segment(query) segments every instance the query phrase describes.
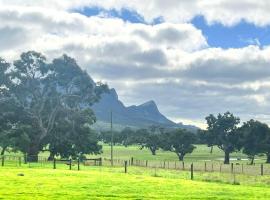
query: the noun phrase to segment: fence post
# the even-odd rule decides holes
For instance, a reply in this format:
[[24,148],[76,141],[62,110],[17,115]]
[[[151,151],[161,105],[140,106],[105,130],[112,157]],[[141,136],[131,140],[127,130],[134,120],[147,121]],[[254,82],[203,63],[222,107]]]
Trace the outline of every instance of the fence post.
[[72,167],[72,159],[70,159],[69,162],[69,168],[71,171]]
[[3,154],[2,159],[2,166],[4,166],[5,159]]
[[207,163],[205,161],[204,169],[205,167],[205,173],[207,170]]
[[232,174],[234,170],[233,166],[233,163],[231,163],[231,172]]
[[166,166],[166,161],[164,161],[163,169],[164,168],[165,170]]
[[79,157],[77,161],[78,167],[78,172],[80,169],[80,161]]
[[127,161],[124,162],[125,166],[125,173],[127,173]]
[[220,164],[220,174],[222,171],[222,164]]
[[148,160],[146,160],[146,167],[148,167]]
[[264,173],[263,164],[261,164],[261,175],[262,177]]
[[211,167],[212,169],[212,173],[214,171],[213,162]]
[[56,159],[54,157],[53,162],[53,169],[56,169]]
[[244,168],[242,163],[242,173],[244,173]]
[[185,165],[183,161],[182,164],[182,170],[185,170]]
[[131,165],[133,165],[133,157],[131,157]]
[[193,162],[191,165],[191,180],[193,180]]
[[21,166],[21,157],[19,157],[19,166]]

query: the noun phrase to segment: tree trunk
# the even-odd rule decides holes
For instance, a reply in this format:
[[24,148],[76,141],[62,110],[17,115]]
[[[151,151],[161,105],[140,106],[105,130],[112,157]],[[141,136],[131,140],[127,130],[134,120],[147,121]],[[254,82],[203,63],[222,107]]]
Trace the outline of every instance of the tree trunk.
[[179,161],[183,161],[184,160],[184,156],[186,155],[179,153],[176,155],[178,155]]
[[211,155],[213,152],[213,146],[211,146],[210,153]]
[[253,165],[254,163],[254,157],[256,156],[251,156],[251,158],[250,156],[251,160],[250,164]]
[[270,163],[270,153],[267,153],[267,159],[266,163]]
[[7,146],[4,146],[1,151],[1,155],[3,156],[7,148]]
[[230,153],[226,151],[225,152],[224,164],[229,164],[230,162]]
[[156,155],[156,148],[152,147],[150,147],[150,152],[151,150],[152,155]]
[[55,153],[51,152],[50,153],[50,154],[48,158],[48,161],[53,161],[54,157],[55,157]]
[[30,162],[38,162],[39,146],[40,145],[35,144],[31,144],[27,153],[27,161]]

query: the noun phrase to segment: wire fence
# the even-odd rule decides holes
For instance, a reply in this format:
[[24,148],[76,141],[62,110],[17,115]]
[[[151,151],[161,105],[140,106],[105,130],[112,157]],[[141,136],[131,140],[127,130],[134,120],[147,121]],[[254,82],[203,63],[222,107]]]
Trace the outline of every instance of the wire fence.
[[257,164],[251,165],[238,163],[224,164],[220,162],[211,161],[207,162],[192,162],[170,161],[159,161],[141,160],[132,158],[127,160],[119,159],[114,159],[111,163],[111,159],[103,158],[82,159],[78,160],[66,159],[55,159],[49,160],[48,157],[41,156],[35,157],[35,161],[34,163],[30,156],[25,157],[23,156],[17,156],[5,155],[0,157],[1,161],[1,166],[17,167],[40,168],[50,168],[57,169],[57,168],[73,170],[81,170],[85,169],[90,166],[106,166],[123,167],[132,166],[148,168],[175,170],[187,171],[202,172],[206,172],[208,173],[213,172],[226,173],[237,174],[241,174],[255,176],[262,175],[270,175],[270,164]]

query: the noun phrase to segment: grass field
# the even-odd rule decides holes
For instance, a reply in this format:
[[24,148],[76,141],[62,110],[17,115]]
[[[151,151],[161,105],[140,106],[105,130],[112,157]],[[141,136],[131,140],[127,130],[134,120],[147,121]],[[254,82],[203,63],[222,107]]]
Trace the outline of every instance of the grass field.
[[[154,160],[167,161],[165,160],[172,161],[177,161],[178,159],[175,153],[174,153],[167,151],[158,150],[157,155],[153,156],[148,149],[144,149],[140,150],[139,146],[130,146],[126,147],[122,146],[114,146],[114,158],[121,159],[129,159],[133,157],[140,160]],[[192,154],[187,154],[184,160],[189,162],[192,161],[196,162],[203,161],[220,161],[222,162],[224,157],[224,153],[219,148],[215,146],[211,155],[210,150],[210,148],[205,145],[197,145],[195,150],[194,150]],[[248,162],[247,157],[246,155],[241,153],[242,152],[236,152],[231,154],[231,158],[235,161],[237,158],[241,158],[246,164]],[[110,156],[110,146],[106,145],[103,145],[103,152],[102,157],[109,158]],[[265,162],[265,157],[263,156],[261,157],[256,157],[255,163],[256,162],[258,163]],[[101,156],[96,156],[99,157]]]
[[[90,168],[84,171],[72,171],[61,169],[54,170],[48,169],[8,168],[4,167],[0,169],[0,199],[36,199],[113,199],[227,199],[270,199],[270,191],[268,182],[261,182],[260,184],[250,185],[246,184],[236,185],[228,184],[220,182],[208,182],[197,180],[193,181],[184,179],[179,179],[179,177],[188,175],[179,173],[166,171],[158,171],[156,175],[150,174],[154,172],[146,171],[136,168],[131,168],[129,174],[124,174],[122,168],[107,168],[103,167],[95,168]],[[23,173],[25,176],[18,176],[19,173]]]

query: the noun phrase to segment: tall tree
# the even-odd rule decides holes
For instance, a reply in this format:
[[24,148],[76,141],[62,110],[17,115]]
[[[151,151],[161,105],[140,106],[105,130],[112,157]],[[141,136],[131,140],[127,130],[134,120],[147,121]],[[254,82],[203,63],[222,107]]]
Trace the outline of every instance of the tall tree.
[[265,124],[255,120],[251,119],[250,121],[244,123],[240,129],[241,135],[241,144],[243,149],[243,153],[247,154],[252,164],[254,163],[254,159],[256,155],[263,154],[265,150],[266,140],[269,133],[269,127]]
[[186,154],[188,153],[192,153],[195,148],[196,148],[193,144],[197,143],[196,142],[196,138],[195,134],[184,129],[177,129],[164,134],[162,134],[163,138],[162,148],[165,150],[170,151],[176,153],[180,161],[183,161]]
[[236,126],[240,123],[240,119],[229,112],[227,112],[222,115],[220,114],[216,117],[212,114],[207,117],[206,118],[207,123],[208,127],[207,128],[207,132],[209,140],[208,141],[208,145],[216,145],[222,150],[223,150],[225,155],[224,160],[224,164],[229,164],[230,162],[230,153],[239,150],[240,146],[239,141],[239,132]]
[[86,72],[81,70],[75,60],[65,55],[57,59],[54,59],[52,63],[48,64],[45,57],[39,53],[31,51],[22,54],[19,60],[15,61],[9,72],[12,83],[8,90],[12,93],[11,97],[18,106],[22,108],[27,115],[31,118],[31,127],[35,130],[35,134],[30,134],[30,144],[27,153],[33,161],[37,161],[37,156],[39,152],[43,147],[45,138],[52,133],[55,126],[57,114],[63,109],[76,111],[91,105],[98,100],[105,87],[102,85],[96,85]]

